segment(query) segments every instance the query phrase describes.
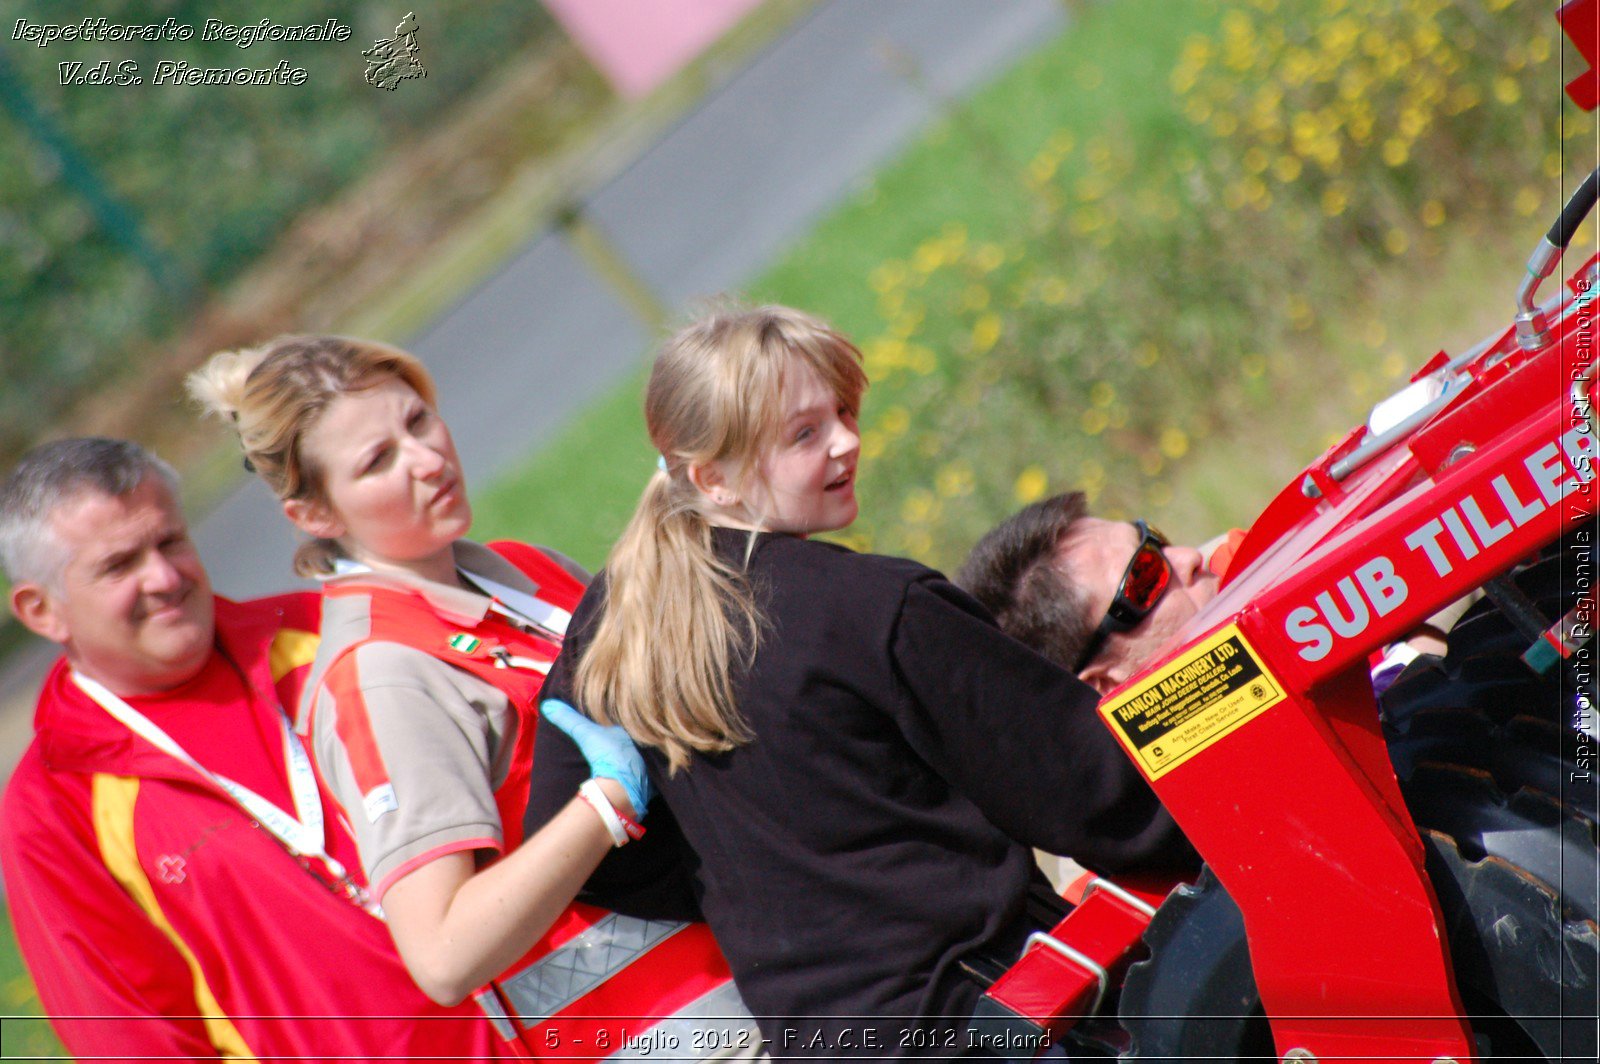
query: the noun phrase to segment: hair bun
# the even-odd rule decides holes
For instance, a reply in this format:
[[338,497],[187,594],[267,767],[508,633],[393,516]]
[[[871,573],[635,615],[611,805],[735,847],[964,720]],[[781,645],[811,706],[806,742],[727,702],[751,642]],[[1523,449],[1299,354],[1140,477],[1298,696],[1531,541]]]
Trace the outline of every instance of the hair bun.
[[265,348],[245,348],[236,350],[219,352],[210,357],[204,365],[186,378],[186,388],[189,394],[209,415],[231,422],[237,429],[247,381],[251,372],[267,357]]

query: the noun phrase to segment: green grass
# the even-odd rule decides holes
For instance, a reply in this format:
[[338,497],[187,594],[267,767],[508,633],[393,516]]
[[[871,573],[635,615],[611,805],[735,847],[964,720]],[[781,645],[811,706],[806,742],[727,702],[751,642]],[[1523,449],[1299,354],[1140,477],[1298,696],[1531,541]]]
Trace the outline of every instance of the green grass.
[[869,274],[887,259],[905,258],[946,223],[962,223],[973,241],[1009,239],[1026,225],[1033,206],[1014,180],[1056,131],[1069,130],[1081,141],[1109,127],[1145,146],[1165,145],[1164,151],[1196,143],[1198,137],[1162,93],[1148,90],[1164,83],[1184,36],[1207,28],[1212,19],[1201,6],[1154,0],[1121,0],[1083,9],[1068,30],[966,102],[945,102],[943,115],[902,156],[875,175],[867,187],[828,217],[746,290],[753,299],[783,302],[824,314],[848,334],[863,338],[880,325]]
[[[1084,488],[1108,517],[1143,512],[1188,539],[1248,521],[1285,481],[1441,345],[1458,350],[1504,322],[1521,261],[1559,195],[1552,163],[1562,112],[1496,100],[1511,77],[1527,102],[1556,84],[1554,26],[1528,25],[1509,12],[1466,44],[1454,9],[1332,0],[1236,5],[1126,0],[1077,7],[1074,25],[967,102],[946,102],[926,133],[745,288],[749,299],[794,304],[830,319],[862,345],[873,381],[863,416],[862,516],[843,540],[952,568],[981,531],[1039,492]],[[536,538],[595,565],[626,521],[652,461],[638,417],[639,379],[571,421],[554,446],[482,493],[477,534]],[[1453,62],[1450,92],[1474,90],[1483,103],[1423,113],[1410,161],[1398,166],[1379,152],[1389,127],[1362,141],[1339,119],[1311,144],[1266,138],[1245,119],[1266,85],[1278,84],[1295,113],[1351,106],[1337,91],[1341,73],[1359,68],[1381,113],[1413,103],[1409,77]],[[1252,148],[1269,149],[1265,202],[1245,202]],[[1312,156],[1334,136],[1342,146],[1341,167],[1326,171]],[[1306,78],[1285,74],[1287,60],[1308,55],[1323,65]],[[1424,52],[1409,35],[1432,31],[1453,56]],[[885,356],[896,347],[920,349],[920,366]],[[1338,54],[1340,26],[1369,32]],[[1414,60],[1383,66],[1410,39]],[[1194,41],[1210,40],[1210,60],[1195,62]],[[1275,169],[1297,151],[1297,179]],[[1115,221],[1097,228],[1089,214],[1104,207]],[[1349,204],[1329,213],[1329,188]]]
[[[942,116],[899,158],[884,168],[744,290],[751,299],[790,304],[820,313],[860,340],[881,326],[869,275],[886,260],[906,257],[944,225],[958,221],[977,240],[1002,240],[1024,226],[1035,205],[1019,195],[1014,178],[1058,129],[1069,128],[1086,136],[1111,125],[1140,145],[1171,150],[1197,138],[1161,93],[1149,93],[1150,84],[1162,85],[1185,35],[1207,28],[1213,17],[1197,5],[1171,5],[1158,0],[1125,0],[1116,4],[1090,7],[1067,31],[965,103],[945,103]],[[475,538],[516,537],[555,546],[586,564],[598,565],[626,522],[654,460],[640,416],[643,371],[615,392],[573,417],[550,447],[475,495]],[[882,385],[868,396],[868,414],[890,402]]]
[[645,433],[641,409],[645,373],[641,371],[577,415],[556,440],[486,489],[474,494],[474,539],[514,538],[553,547],[593,570],[600,567],[610,546],[628,519],[644,485],[655,470],[656,456]]

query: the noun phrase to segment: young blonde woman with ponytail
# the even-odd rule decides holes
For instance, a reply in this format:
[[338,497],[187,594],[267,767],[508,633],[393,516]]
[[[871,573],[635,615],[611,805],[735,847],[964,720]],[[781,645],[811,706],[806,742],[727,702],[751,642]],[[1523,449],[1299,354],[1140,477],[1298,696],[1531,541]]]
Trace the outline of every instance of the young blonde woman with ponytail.
[[558,556],[514,542],[484,547],[463,539],[472,520],[463,471],[448,429],[436,411],[433,382],[416,358],[384,344],[338,337],[282,337],[256,349],[218,354],[190,379],[191,393],[238,432],[247,463],[280,498],[288,519],[312,537],[295,556],[296,572],[323,580],[322,633],[298,723],[310,732],[319,775],[352,824],[368,880],[406,967],[428,996],[450,1004],[475,995],[506,1038],[507,1056],[558,1054],[579,1061],[597,1059],[685,1007],[742,1013],[724,963],[705,927],[635,920],[573,902],[582,884],[609,851],[639,836],[650,791],[638,753],[620,729],[599,727],[562,705],[550,709],[582,748],[587,766],[550,822],[521,842],[539,692],[583,588],[582,574]]
[[[1093,690],[1001,634],[983,609],[939,574],[911,561],[857,553],[807,537],[845,527],[856,517],[857,419],[866,383],[858,350],[831,327],[795,309],[764,307],[711,313],[668,340],[656,359],[644,402],[648,431],[661,459],[632,520],[584,598],[546,690],[633,736],[699,860],[700,904],[775,1055],[886,1056],[962,1053],[978,985],[961,974],[965,958],[1015,959],[1029,930],[1024,901],[1037,877],[1029,846],[1068,855],[1102,871],[1185,866],[1193,852],[1094,714]],[[583,763],[559,735],[543,727],[530,824],[559,806],[562,785]]]

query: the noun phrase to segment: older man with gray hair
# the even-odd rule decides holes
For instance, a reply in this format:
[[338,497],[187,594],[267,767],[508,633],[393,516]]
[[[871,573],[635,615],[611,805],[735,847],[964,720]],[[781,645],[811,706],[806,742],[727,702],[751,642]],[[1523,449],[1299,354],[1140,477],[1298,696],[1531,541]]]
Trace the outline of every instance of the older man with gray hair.
[[38,697],[34,740],[11,779],[0,814],[0,858],[19,944],[59,1037],[74,1055],[99,1059],[235,1057],[325,1059],[496,1057],[503,1045],[474,1005],[445,1009],[427,1000],[410,980],[362,883],[345,870],[359,867],[351,840],[327,800],[287,715],[316,647],[317,601],[305,593],[240,603],[214,597],[178,504],[174,471],[135,443],[83,437],[46,444],[27,454],[0,487],[0,562],[11,582],[9,607],[26,627],[64,649]]

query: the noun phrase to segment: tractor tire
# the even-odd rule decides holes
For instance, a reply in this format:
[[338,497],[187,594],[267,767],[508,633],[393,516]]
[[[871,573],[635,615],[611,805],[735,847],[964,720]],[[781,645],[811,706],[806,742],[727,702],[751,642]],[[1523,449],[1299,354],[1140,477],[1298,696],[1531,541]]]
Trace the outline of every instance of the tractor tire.
[[1125,1058],[1173,1064],[1199,1060],[1275,1060],[1274,1043],[1263,1010],[1251,966],[1242,913],[1208,867],[1193,886],[1178,886],[1161,905],[1143,937],[1150,958],[1131,967],[1123,983],[1118,1019],[1132,1040]]
[[[1575,919],[1555,888],[1500,857],[1470,860],[1452,837],[1436,831],[1424,831],[1428,872],[1438,897],[1457,981],[1481,1059],[1593,1063],[1600,1051],[1596,1038],[1596,994],[1600,984],[1600,929],[1592,919]],[[1275,1050],[1250,967],[1241,915],[1224,888],[1207,871],[1194,887],[1180,887],[1159,910],[1145,937],[1151,958],[1131,968],[1122,990],[1119,1020],[1132,1041],[1125,1059],[1179,1063],[1197,1060],[1275,1060]]]
[[[1465,710],[1479,713],[1498,726],[1519,715],[1536,717],[1562,729],[1573,739],[1596,736],[1596,677],[1593,670],[1577,678],[1561,667],[1538,676],[1519,659],[1530,643],[1486,597],[1473,605],[1451,629],[1444,657],[1422,656],[1406,669],[1386,694],[1383,707],[1385,725],[1403,734],[1412,715],[1436,709]],[[1576,605],[1581,588],[1563,567],[1577,546],[1569,546],[1513,574],[1513,584],[1552,622]]]
[[[1486,599],[1474,605],[1450,632],[1445,656],[1419,658],[1385,694],[1381,708],[1388,747],[1409,809],[1420,830],[1462,998],[1483,1058],[1595,1062],[1600,1005],[1600,794],[1594,774],[1595,677],[1559,670],[1538,677],[1518,659],[1528,642]],[[1118,1015],[1133,1045],[1127,1056],[1143,1060],[1274,1059],[1274,1047],[1249,964],[1242,919],[1223,886],[1207,871],[1194,887],[1179,888],[1160,909],[1144,937],[1151,956],[1129,970]],[[1516,585],[1551,619],[1571,609],[1577,594],[1553,555],[1515,574]]]

